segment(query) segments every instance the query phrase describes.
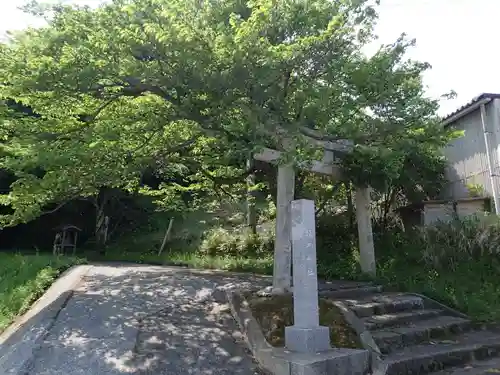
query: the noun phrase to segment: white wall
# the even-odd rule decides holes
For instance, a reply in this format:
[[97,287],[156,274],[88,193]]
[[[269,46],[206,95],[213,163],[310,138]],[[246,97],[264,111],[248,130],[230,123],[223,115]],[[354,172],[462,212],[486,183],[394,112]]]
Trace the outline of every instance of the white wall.
[[426,226],[431,225],[436,222],[439,221],[447,222],[452,220],[453,216],[453,208],[452,204],[439,204],[425,204],[423,212],[424,218],[424,225]]
[[[478,184],[482,186],[487,196],[492,196],[492,190],[489,173],[484,138],[481,121],[480,110],[478,109],[463,117],[450,125],[455,129],[465,131],[464,136],[451,142],[444,152],[450,164],[445,174],[450,182],[447,190],[444,195],[447,198],[459,199],[468,197],[467,184]],[[494,171],[500,176],[499,154],[500,126],[500,100],[497,99],[485,105],[488,129],[493,132],[490,136],[490,151],[492,158]],[[500,177],[496,177],[497,191],[500,189]]]
[[453,203],[450,202],[446,203],[432,203],[432,202],[425,204],[423,213],[424,217],[424,225],[431,225],[438,221],[448,222],[452,220],[455,215],[459,218],[464,218],[473,215],[482,215],[484,211],[485,201],[481,199],[465,199],[467,200],[458,201],[456,205],[456,212],[454,212]]

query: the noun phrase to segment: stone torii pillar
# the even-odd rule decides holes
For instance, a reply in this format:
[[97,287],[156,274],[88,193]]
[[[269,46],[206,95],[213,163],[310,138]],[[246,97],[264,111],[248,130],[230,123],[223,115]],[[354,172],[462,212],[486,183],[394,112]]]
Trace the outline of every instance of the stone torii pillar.
[[[276,235],[275,243],[274,258],[273,290],[278,293],[290,290],[291,284],[291,267],[292,261],[291,238],[291,230],[292,226],[290,212],[291,203],[294,198],[295,173],[292,165],[278,165],[277,192]],[[358,187],[356,191],[356,214],[358,225],[360,256],[360,264],[362,272],[374,276],[376,272],[376,268],[371,220],[370,203],[370,188]],[[300,168],[315,173],[325,174],[338,179],[342,177],[340,167],[334,163],[334,149],[340,149],[345,150],[346,146],[341,144],[333,144],[329,142],[319,142],[325,145],[324,157],[321,161],[315,160],[309,163],[297,166]],[[257,160],[270,163],[277,163],[281,157],[281,152],[273,149],[265,148],[253,156]],[[311,140],[317,143],[319,141]]]
[[360,255],[360,265],[362,272],[372,276],[376,276],[376,264],[371,220],[370,193],[371,188],[357,187],[355,196],[356,214],[359,241]]
[[277,183],[277,206],[274,254],[273,291],[282,293],[290,289],[292,247],[291,246],[291,231],[292,227],[291,218],[291,203],[294,199],[295,189],[295,171],[292,165],[286,165],[282,166],[278,166]]

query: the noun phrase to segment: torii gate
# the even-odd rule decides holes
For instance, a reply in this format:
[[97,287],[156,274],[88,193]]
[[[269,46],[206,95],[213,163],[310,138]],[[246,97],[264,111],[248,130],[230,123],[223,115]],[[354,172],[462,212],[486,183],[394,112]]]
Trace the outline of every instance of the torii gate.
[[[295,192],[295,171],[293,165],[278,165],[277,186],[277,203],[275,248],[273,282],[273,289],[279,291],[288,291],[291,286],[291,266],[292,262],[291,235],[291,219],[290,208]],[[362,187],[357,187],[355,195],[356,217],[358,226],[360,257],[360,265],[362,272],[375,276],[376,272],[376,267],[370,209],[370,188]],[[334,178],[341,178],[341,170],[334,160],[334,152],[348,152],[351,146],[345,142],[333,142],[321,141],[307,136],[309,142],[323,147],[324,152],[322,161],[314,160],[306,165],[302,165],[298,167],[315,173],[330,175]],[[274,163],[280,159],[281,151],[265,148],[259,153],[254,154],[255,159],[263,162]]]

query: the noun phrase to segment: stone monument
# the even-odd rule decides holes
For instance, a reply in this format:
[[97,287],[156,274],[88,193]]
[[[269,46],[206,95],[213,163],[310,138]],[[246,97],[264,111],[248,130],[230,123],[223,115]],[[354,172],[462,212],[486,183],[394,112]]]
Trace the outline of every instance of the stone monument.
[[329,328],[319,325],[318,291],[317,282],[315,215],[314,201],[302,199],[291,201],[291,216],[292,226],[291,237],[293,260],[293,289],[294,311],[294,325],[285,328],[285,345],[290,350],[303,353],[314,353],[326,351],[330,348]]

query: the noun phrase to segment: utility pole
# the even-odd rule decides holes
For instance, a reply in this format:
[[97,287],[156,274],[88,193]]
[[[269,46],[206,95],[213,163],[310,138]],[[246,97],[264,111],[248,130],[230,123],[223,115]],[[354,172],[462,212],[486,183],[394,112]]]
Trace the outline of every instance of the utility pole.
[[489,129],[488,131],[486,112],[485,108],[485,104],[481,104],[480,108],[481,120],[484,137],[486,153],[488,168],[490,176],[490,180],[493,197],[495,208],[495,213],[500,216],[500,201],[498,195],[498,187],[496,181],[497,175],[494,171],[493,162],[491,158],[490,147],[490,140],[492,133]]

